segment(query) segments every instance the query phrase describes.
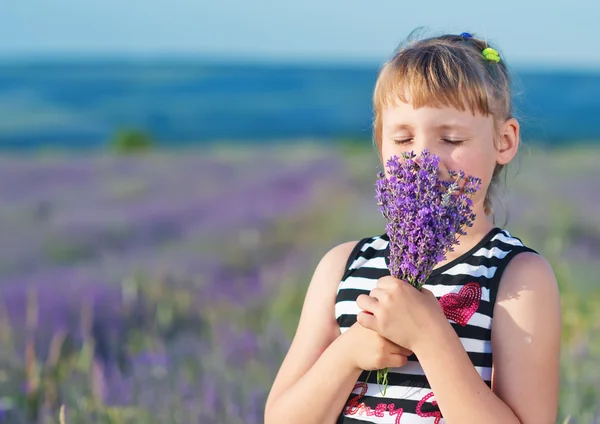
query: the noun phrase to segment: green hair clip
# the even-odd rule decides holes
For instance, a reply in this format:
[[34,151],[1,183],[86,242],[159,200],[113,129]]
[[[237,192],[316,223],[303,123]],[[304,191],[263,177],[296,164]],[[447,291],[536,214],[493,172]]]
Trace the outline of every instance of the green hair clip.
[[500,57],[498,51],[490,47],[488,47],[482,51],[483,56],[488,60],[491,61],[498,63],[500,61]]

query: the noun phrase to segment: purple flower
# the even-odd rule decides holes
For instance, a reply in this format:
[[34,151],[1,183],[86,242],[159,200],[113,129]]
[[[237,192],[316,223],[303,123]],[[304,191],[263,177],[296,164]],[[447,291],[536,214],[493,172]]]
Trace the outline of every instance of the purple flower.
[[[447,251],[452,251],[454,245],[459,243],[458,236],[466,234],[464,228],[472,226],[475,216],[472,210],[473,203],[471,197],[481,187],[481,180],[472,176],[466,177],[463,171],[449,171],[450,181],[438,180],[440,158],[425,149],[417,160],[415,152],[404,153],[401,161],[396,155],[389,159],[387,164],[389,179],[380,171],[376,185],[377,201],[381,211],[386,220],[386,232],[389,238],[389,261],[390,275],[408,282],[420,290],[428,279],[435,265],[445,259]],[[387,369],[378,370],[377,381],[384,384],[384,396],[387,385]]]
[[449,171],[450,181],[438,180],[439,157],[424,150],[418,160],[414,152],[405,153],[401,161],[396,155],[389,159],[387,163],[389,178],[381,171],[376,182],[377,201],[381,211],[386,220],[386,232],[390,240],[390,272],[392,276],[406,281],[420,289],[427,280],[436,264],[445,259],[447,251],[453,251],[453,246],[459,243],[458,237],[465,234],[465,227],[471,227],[476,216],[472,211],[473,203],[471,197],[481,187],[481,180],[472,176],[466,177],[463,171]]

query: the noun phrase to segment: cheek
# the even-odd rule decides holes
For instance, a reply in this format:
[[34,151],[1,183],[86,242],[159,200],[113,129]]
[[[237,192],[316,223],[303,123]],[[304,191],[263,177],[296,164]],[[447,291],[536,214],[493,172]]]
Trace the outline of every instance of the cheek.
[[490,180],[492,175],[495,164],[495,159],[486,153],[472,149],[458,149],[453,152],[451,159],[453,167],[455,165],[456,170],[461,169],[468,175],[472,175],[482,179],[484,184],[486,184],[486,180]]
[[485,159],[488,156],[480,154],[482,152],[467,151],[461,152],[455,151],[452,156],[451,163],[447,165],[452,167],[456,170],[463,170],[466,175],[471,175],[481,179],[482,181],[481,188],[475,195],[475,199],[478,201],[482,200],[486,194],[492,178],[495,162]]
[[393,150],[389,144],[390,143],[388,143],[384,141],[382,144],[380,151],[381,157],[384,162],[385,163],[393,154]]

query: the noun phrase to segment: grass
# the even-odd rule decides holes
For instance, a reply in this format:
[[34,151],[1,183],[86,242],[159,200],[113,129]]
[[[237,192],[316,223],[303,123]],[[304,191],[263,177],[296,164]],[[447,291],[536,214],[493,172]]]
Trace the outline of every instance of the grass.
[[[237,202],[221,202],[213,189],[209,197],[182,185],[182,181],[218,181],[173,153],[128,157],[132,164],[123,167],[123,181],[137,181],[135,175],[144,175],[149,186],[162,188],[136,192],[141,202],[178,199],[172,210],[173,222],[186,222],[179,236],[166,242],[146,237],[143,245],[122,242],[116,250],[104,242],[111,233],[111,221],[129,213],[127,209],[111,209],[105,220],[101,201],[88,210],[91,239],[87,239],[83,253],[56,225],[72,206],[82,208],[76,199],[106,196],[106,187],[116,187],[122,171],[111,163],[122,159],[104,158],[93,179],[56,189],[69,207],[56,206],[55,215],[33,225],[25,214],[1,215],[24,236],[43,240],[43,234],[54,234],[61,243],[53,246],[33,243],[19,249],[43,272],[11,267],[0,290],[0,423],[86,424],[91,423],[262,423],[266,396],[295,331],[306,288],[319,258],[335,244],[381,233],[384,223],[374,204],[374,179],[378,163],[371,149],[358,146],[326,148],[315,143],[304,149],[301,144],[277,147],[267,161],[278,173],[271,180],[264,168],[253,171],[251,165],[270,153],[220,149],[213,157],[202,151],[202,161],[213,161],[213,169],[239,169],[225,194]],[[600,177],[600,151],[589,149],[584,151],[536,152],[523,158],[521,168],[505,200],[513,214],[508,228],[543,254],[551,262],[560,284],[564,322],[561,367],[560,423],[598,423],[600,419],[600,340],[600,291],[597,287],[598,253],[592,243],[582,250],[581,237],[598,232],[590,215],[599,215],[593,194]],[[247,202],[259,197],[276,205],[289,200],[271,189],[282,178],[289,178],[288,186],[304,190],[305,196],[273,218],[266,219]],[[187,211],[206,201],[208,214],[227,217],[223,205],[236,205],[244,211],[217,231],[191,219]],[[98,287],[77,278],[68,285],[42,276],[59,276],[61,270],[73,270],[105,282]],[[24,179],[31,167],[69,168],[77,158],[61,157],[30,164],[17,177]],[[575,181],[590,198],[543,182],[550,181]],[[169,183],[160,174],[148,172],[148,160],[169,170]],[[316,177],[311,164],[325,160],[330,166]],[[12,203],[9,210],[26,211],[29,200]],[[139,228],[149,233],[162,222],[149,221]],[[189,271],[179,260],[182,254],[192,254]],[[263,185],[243,185],[260,173]],[[15,239],[0,240],[0,249],[10,249]],[[23,295],[20,283],[33,281],[30,291]],[[44,194],[43,180],[30,197]],[[134,197],[119,208],[133,207],[138,198]],[[170,196],[178,190],[186,190],[188,196]],[[54,315],[68,318],[59,326]],[[110,190],[119,199],[125,191]]]

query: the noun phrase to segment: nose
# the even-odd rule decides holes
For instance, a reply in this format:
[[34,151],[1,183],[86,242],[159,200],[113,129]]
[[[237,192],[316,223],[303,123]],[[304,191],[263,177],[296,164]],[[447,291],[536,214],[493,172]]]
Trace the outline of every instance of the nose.
[[406,146],[407,148],[406,150],[412,151],[416,155],[416,159],[420,160],[422,155],[425,151],[433,155],[440,157],[438,153],[438,148],[437,144],[431,141],[424,137],[417,137],[413,141],[410,146]]
[[443,178],[447,172],[444,161],[443,152],[441,152],[437,145],[431,142],[427,142],[426,140],[421,142],[417,141],[413,144],[412,149],[416,156],[415,161],[421,166],[423,159],[423,153],[426,152],[431,156],[436,156],[438,159],[438,178]]

